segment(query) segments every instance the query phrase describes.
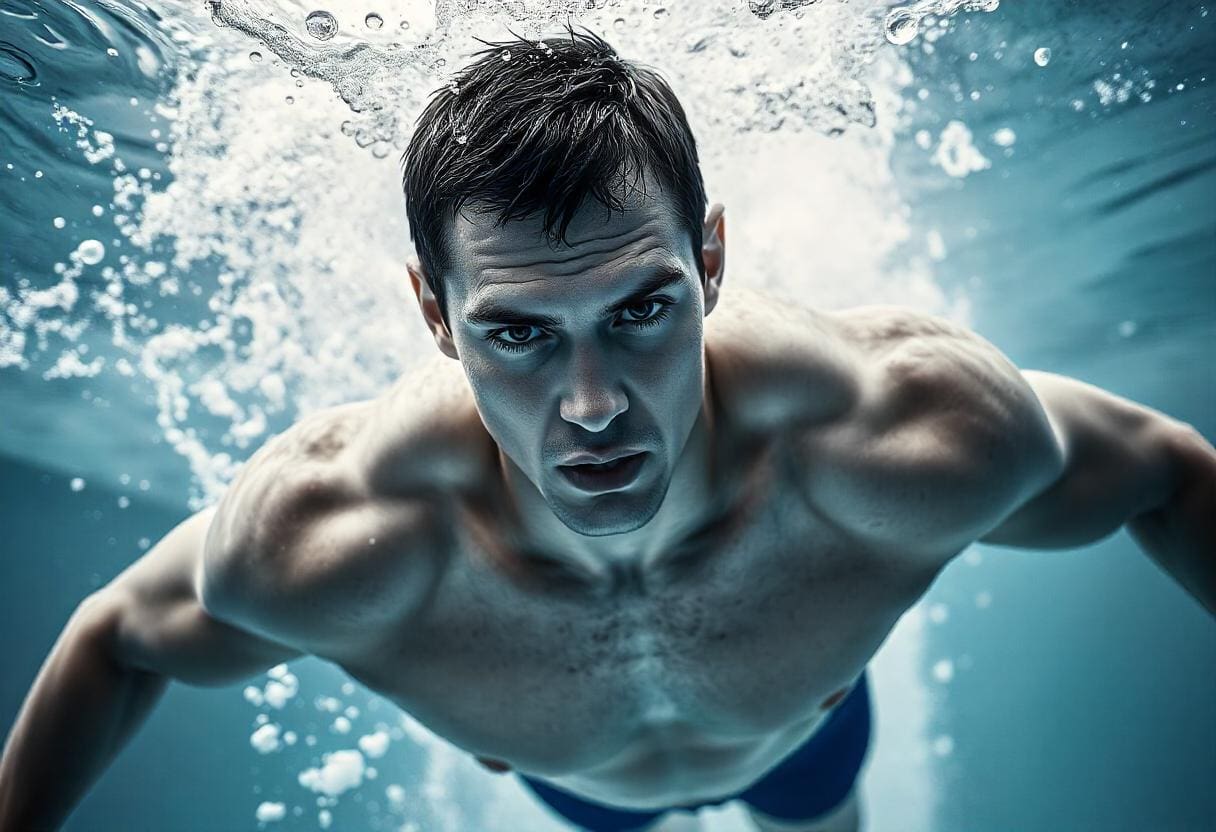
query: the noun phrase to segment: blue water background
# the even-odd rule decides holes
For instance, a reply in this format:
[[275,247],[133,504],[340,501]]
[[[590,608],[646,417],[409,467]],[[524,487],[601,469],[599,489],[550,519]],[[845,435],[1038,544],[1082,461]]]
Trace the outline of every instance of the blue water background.
[[[1216,440],[1216,210],[1216,110],[1213,16],[1196,3],[1006,4],[993,14],[972,16],[930,55],[912,51],[916,84],[931,93],[896,150],[895,165],[919,229],[939,228],[950,255],[935,268],[938,281],[971,297],[975,327],[1021,366],[1072,375],[1184,419]],[[935,731],[954,740],[938,802],[941,830],[1211,830],[1216,810],[1216,622],[1121,534],[1074,552],[1030,552],[975,546],[980,562],[956,561],[930,590],[930,600],[948,604],[950,618],[929,628],[929,658],[952,657],[958,669],[932,714]],[[117,376],[46,381],[32,370],[0,369],[0,725],[7,729],[31,680],[76,602],[139,556],[141,539],[155,540],[185,515],[186,464],[161,441],[147,389]],[[153,100],[172,81],[171,47],[158,41],[151,15],[115,7],[117,38],[149,42],[167,59],[164,72],[150,76],[99,61],[71,63],[27,41],[22,49],[37,60],[39,87],[0,81],[0,281],[50,285],[49,267],[63,246],[49,218],[64,215],[75,238],[93,236],[88,206],[113,198],[108,175],[86,164],[49,117],[49,96],[91,114],[115,137],[126,160],[169,175],[128,99]],[[154,715],[80,806],[68,830],[228,830],[256,828],[252,811],[263,798],[305,804],[293,777],[311,756],[300,746],[285,756],[259,757],[247,744],[253,717],[237,686],[216,691],[173,685]],[[1010,156],[994,157],[992,168],[942,187],[911,138],[918,125],[936,130],[957,117],[979,135],[1007,125],[1019,136]],[[1129,54],[1158,81],[1152,100],[1099,109],[1090,84]],[[312,661],[292,664],[306,692],[334,687],[337,671]],[[379,828],[355,795],[334,810],[336,828]],[[1042,42],[1054,45],[1052,63],[1039,72],[1028,57]],[[24,27],[0,16],[0,41],[17,43]],[[68,484],[83,471],[110,471],[76,493]],[[159,313],[188,319],[187,301],[166,301]],[[1009,61],[969,61],[969,52],[991,55],[1003,41]],[[320,721],[307,701],[295,701],[301,726]],[[315,829],[314,810],[277,828]],[[95,457],[101,435],[121,438],[104,459]],[[45,3],[20,5],[64,20]],[[991,593],[989,607],[974,603],[979,592]],[[1079,115],[1070,103],[1079,97],[1089,106]]]

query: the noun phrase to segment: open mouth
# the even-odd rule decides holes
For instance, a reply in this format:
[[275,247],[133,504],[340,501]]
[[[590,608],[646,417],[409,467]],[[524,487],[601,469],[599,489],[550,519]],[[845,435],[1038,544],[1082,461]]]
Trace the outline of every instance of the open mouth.
[[620,489],[630,484],[635,479],[643,464],[646,453],[642,452],[618,458],[606,463],[594,463],[558,466],[560,470],[569,482],[581,490],[592,492],[602,492]]

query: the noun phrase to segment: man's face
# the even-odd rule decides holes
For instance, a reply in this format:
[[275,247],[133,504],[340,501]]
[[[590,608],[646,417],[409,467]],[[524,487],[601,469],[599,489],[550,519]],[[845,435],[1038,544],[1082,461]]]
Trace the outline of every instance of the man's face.
[[[534,486],[558,519],[577,534],[597,536],[627,532],[645,525],[661,506],[678,459],[702,406],[704,376],[703,325],[705,301],[690,238],[662,193],[648,186],[648,197],[633,199],[626,212],[609,213],[598,203],[589,199],[567,230],[568,244],[553,249],[542,235],[541,218],[520,220],[495,229],[491,214],[458,216],[449,235],[453,265],[446,278],[452,338],[487,430],[507,457]],[[620,462],[594,465],[591,458]]]

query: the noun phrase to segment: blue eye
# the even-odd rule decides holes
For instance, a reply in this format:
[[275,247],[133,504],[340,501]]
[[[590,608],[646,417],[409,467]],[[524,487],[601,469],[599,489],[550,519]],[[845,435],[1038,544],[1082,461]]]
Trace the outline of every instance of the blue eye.
[[[624,322],[637,327],[647,327],[656,325],[668,316],[668,308],[673,305],[672,301],[656,297],[625,307],[621,312],[626,316]],[[636,318],[628,317],[635,314],[640,316]]]
[[495,347],[506,351],[517,352],[528,350],[539,337],[527,338],[534,329],[538,334],[543,332],[539,327],[528,325],[518,325],[490,331],[485,337]]
[[[537,344],[544,340],[545,331],[541,328],[533,325],[517,325],[495,329],[486,333],[484,337],[494,348],[507,352],[519,353],[529,351]],[[656,296],[622,308],[621,312],[622,318],[620,322],[637,329],[656,326],[664,319],[668,317],[670,307],[676,305],[674,300],[664,296]]]

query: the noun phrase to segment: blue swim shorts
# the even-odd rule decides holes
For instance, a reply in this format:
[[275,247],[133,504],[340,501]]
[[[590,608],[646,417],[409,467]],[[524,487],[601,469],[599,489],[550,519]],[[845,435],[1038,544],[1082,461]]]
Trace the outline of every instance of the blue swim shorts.
[[578,828],[590,832],[633,832],[657,821],[667,810],[695,811],[705,806],[715,806],[738,798],[768,817],[792,822],[809,821],[829,813],[844,801],[853,787],[867,752],[871,733],[871,711],[867,675],[864,671],[858,681],[811,738],[760,779],[742,792],[717,799],[663,810],[638,811],[614,807],[590,801],[524,775],[519,776],[535,795]]

